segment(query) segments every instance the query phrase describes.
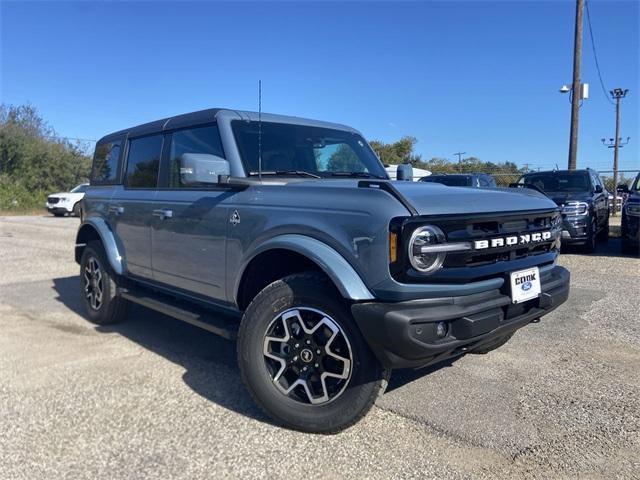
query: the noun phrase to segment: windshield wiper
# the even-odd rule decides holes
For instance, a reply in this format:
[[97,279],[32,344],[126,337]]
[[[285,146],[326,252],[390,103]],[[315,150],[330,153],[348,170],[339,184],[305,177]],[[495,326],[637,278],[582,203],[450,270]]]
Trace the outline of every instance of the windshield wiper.
[[337,171],[335,172],[326,172],[330,174],[328,175],[335,176],[355,177],[364,178],[369,178],[386,179],[386,178],[366,172],[351,172]]
[[[295,175],[308,177],[313,178],[323,178],[318,175],[306,171],[296,170],[279,170],[277,171],[262,171],[261,174],[264,175]],[[259,172],[255,171],[251,171],[250,174],[251,176],[255,176],[259,175]]]

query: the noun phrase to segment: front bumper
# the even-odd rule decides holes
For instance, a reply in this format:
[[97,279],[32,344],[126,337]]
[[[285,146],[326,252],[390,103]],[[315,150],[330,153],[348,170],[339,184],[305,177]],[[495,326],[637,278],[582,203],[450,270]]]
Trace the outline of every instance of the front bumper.
[[[557,266],[541,274],[541,294],[538,298],[519,304],[512,304],[507,281],[503,288],[465,296],[440,298],[392,303],[372,302],[352,304],[352,313],[362,333],[378,359],[387,368],[401,368],[425,366],[452,357],[466,353],[511,333],[548,313],[566,301],[569,294],[570,273],[564,268]],[[436,330],[438,322],[445,322],[448,333],[442,338],[437,337]]]
[[73,211],[73,207],[69,208],[67,205],[59,203],[53,204],[46,203],[45,205],[47,209],[48,212],[54,214],[70,213]]
[[581,216],[563,217],[561,240],[563,244],[582,243],[588,241],[590,233],[591,216],[587,215]]

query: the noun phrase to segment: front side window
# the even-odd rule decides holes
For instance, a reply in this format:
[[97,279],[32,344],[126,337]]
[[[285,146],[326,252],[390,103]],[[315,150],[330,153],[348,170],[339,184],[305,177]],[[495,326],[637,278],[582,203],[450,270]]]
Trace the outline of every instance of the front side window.
[[118,139],[117,141],[102,143],[96,145],[91,178],[92,182],[99,184],[104,184],[115,183],[117,180],[119,158],[120,158],[121,143]]
[[388,179],[382,164],[363,138],[356,133],[340,130],[302,125],[263,122],[260,130],[258,122],[234,121],[232,125],[242,160],[249,175],[258,175],[259,142],[261,144],[262,164],[262,174],[267,175],[302,175],[323,177],[358,176]]
[[126,174],[125,179],[125,186],[132,188],[156,188],[157,184],[160,159],[162,147],[162,135],[151,136],[134,139],[129,142],[129,149]]
[[182,184],[180,173],[180,160],[182,155],[186,153],[209,154],[224,157],[220,136],[216,125],[188,129],[172,132],[171,139],[169,161],[169,188],[182,188],[186,186]]

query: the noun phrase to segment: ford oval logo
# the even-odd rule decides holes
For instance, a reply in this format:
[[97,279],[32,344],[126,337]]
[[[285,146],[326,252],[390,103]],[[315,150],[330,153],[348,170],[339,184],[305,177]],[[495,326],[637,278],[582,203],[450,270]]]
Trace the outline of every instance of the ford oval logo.
[[532,287],[532,283],[530,282],[524,282],[521,287],[523,291],[527,291],[531,289]]

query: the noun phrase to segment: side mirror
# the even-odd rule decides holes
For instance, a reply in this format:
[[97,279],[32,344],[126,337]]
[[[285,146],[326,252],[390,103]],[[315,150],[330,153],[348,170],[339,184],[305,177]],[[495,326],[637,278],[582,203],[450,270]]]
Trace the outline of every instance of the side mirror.
[[617,192],[620,193],[629,193],[629,188],[627,184],[619,184],[617,187]]
[[402,164],[397,166],[396,179],[400,181],[413,181],[413,170],[411,164]]
[[230,167],[228,161],[215,155],[207,154],[185,153],[180,156],[179,165],[180,163],[180,175],[182,184],[186,185],[207,184],[217,184],[223,182],[224,178],[230,176]]
[[595,193],[602,193],[603,191],[603,187],[600,185],[596,185],[595,188]]

